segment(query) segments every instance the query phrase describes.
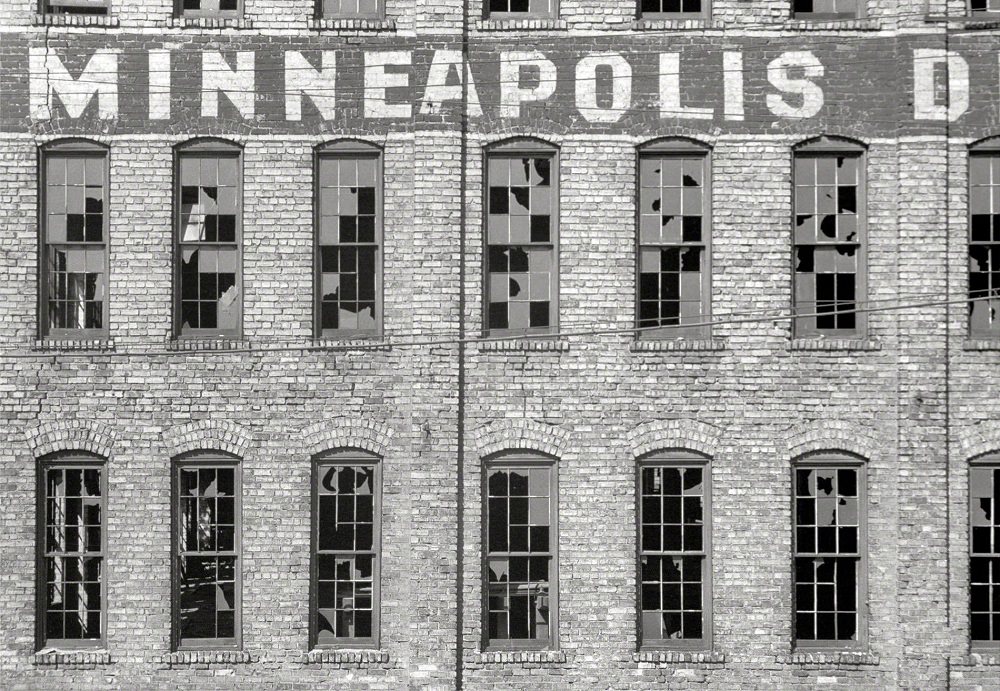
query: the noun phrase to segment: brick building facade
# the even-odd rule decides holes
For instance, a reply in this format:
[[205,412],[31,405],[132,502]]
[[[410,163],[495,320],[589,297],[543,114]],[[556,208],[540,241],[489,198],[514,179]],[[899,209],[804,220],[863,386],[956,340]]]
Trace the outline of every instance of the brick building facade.
[[[998,38],[987,7],[956,0],[831,4],[828,13],[782,0],[665,5],[609,0],[516,3],[274,0],[56,2],[5,0],[0,6],[0,389],[0,642],[0,677],[5,688],[192,688],[331,684],[354,688],[813,688],[991,688],[1000,676],[1000,527],[1000,479],[1000,336],[988,303],[1000,278],[990,218],[999,218]],[[352,531],[350,545],[324,552],[327,510]],[[213,560],[209,590],[186,590],[192,559]],[[835,562],[848,581],[798,568]],[[214,636],[186,627],[207,606]],[[645,509],[678,505],[689,520]],[[319,565],[340,549],[334,576]],[[668,488],[679,468],[690,481]]]

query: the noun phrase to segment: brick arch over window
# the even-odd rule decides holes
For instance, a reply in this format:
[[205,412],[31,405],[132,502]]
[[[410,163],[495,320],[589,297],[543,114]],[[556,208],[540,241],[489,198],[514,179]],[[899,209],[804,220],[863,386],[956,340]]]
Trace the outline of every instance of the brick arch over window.
[[990,421],[983,421],[981,423],[963,428],[958,431],[957,437],[963,456],[966,460],[972,460],[984,455],[992,453],[1000,453],[1000,422]]
[[712,151],[713,145],[706,141],[694,137],[677,135],[671,135],[644,140],[637,144],[636,148],[641,152],[662,150],[681,153],[688,152],[706,154]]
[[791,460],[796,460],[808,454],[821,451],[844,452],[869,460],[873,460],[880,455],[880,444],[867,430],[856,424],[840,421],[820,422],[816,421],[789,428],[784,434],[784,455]]
[[824,134],[802,140],[792,145],[791,149],[795,152],[850,151],[850,150],[867,151],[869,145],[863,141],[850,137],[833,134]]
[[253,438],[249,430],[231,421],[219,421],[205,420],[190,423],[165,430],[161,436],[169,457],[174,458],[197,450],[210,449],[225,452],[239,458],[245,458],[252,445]]
[[698,452],[712,458],[719,443],[721,430],[713,425],[695,420],[684,419],[655,420],[639,425],[627,433],[627,441],[633,457],[638,458],[654,452],[669,449],[683,449]]
[[386,455],[394,430],[387,424],[377,421],[343,417],[312,424],[302,429],[300,436],[305,452],[312,456],[330,450],[353,448],[363,450],[381,457]]
[[508,134],[508,135],[487,141],[483,145],[484,150],[488,152],[502,152],[506,149],[519,151],[525,148],[531,148],[557,150],[561,147],[558,143],[532,135]]
[[482,426],[474,434],[474,444],[480,458],[491,457],[502,452],[521,451],[531,451],[540,452],[559,459],[567,453],[570,434],[567,430],[552,424],[526,419],[509,419]]
[[37,458],[53,453],[67,451],[86,451],[104,458],[110,458],[116,437],[116,432],[105,424],[90,420],[59,420],[42,424],[24,431],[26,442],[33,456]]

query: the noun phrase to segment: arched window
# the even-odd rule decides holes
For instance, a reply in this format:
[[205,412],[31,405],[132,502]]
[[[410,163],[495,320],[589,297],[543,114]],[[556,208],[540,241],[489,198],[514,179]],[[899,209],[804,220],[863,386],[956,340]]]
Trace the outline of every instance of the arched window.
[[711,226],[711,185],[710,150],[708,146],[690,139],[672,138],[649,143],[639,148],[639,199],[637,257],[637,326],[643,329],[638,335],[647,338],[709,337],[711,313],[711,271],[710,248]]
[[556,147],[540,140],[524,138],[501,142],[486,148],[486,285],[484,289],[485,312],[484,322],[490,336],[517,335],[552,332],[558,329],[558,155]]
[[316,185],[315,324],[316,336],[332,338],[377,337],[382,330],[382,256],[383,210],[382,151],[374,145],[356,140],[343,140],[322,145],[316,149],[315,174]]
[[214,139],[198,139],[175,147],[175,333],[178,338],[191,337],[240,336],[242,323],[242,172],[240,147],[230,142]]
[[381,463],[379,457],[365,451],[345,449],[318,454],[313,461],[313,507],[311,590],[311,643],[313,647],[379,647],[381,548]]
[[974,144],[969,151],[969,272],[968,276],[969,316],[969,333],[972,338],[985,339],[1000,339],[1000,138],[993,137]]
[[237,649],[241,644],[241,483],[240,460],[232,455],[217,451],[200,451],[180,456],[173,463],[174,529],[174,586],[173,591],[174,628],[174,646],[178,649],[199,649],[210,647]]
[[557,556],[557,505],[558,497],[555,458],[528,452],[510,452],[496,455],[486,462],[484,470],[484,548],[485,648],[493,650],[516,649],[541,649],[557,647],[558,581]]
[[867,316],[858,310],[867,301],[866,256],[867,231],[866,224],[865,149],[862,144],[845,138],[823,136],[794,146],[793,304],[796,315],[793,332],[797,338],[863,338],[866,334]]
[[108,278],[109,270],[107,246],[109,220],[108,147],[88,140],[72,139],[53,142],[41,147],[42,171],[41,198],[39,202],[42,249],[39,265],[39,331],[42,338],[60,339],[105,337],[108,333]]
[[970,551],[970,636],[973,648],[996,650],[996,645],[1000,638],[1000,515],[1000,454],[992,453],[972,460],[969,473]]
[[867,630],[866,611],[867,569],[865,464],[861,458],[838,452],[823,452],[802,457],[793,464],[794,510],[794,644],[800,648],[830,647],[857,648],[865,644]]
[[75,451],[51,454],[40,459],[38,464],[37,569],[37,637],[39,648],[101,647],[106,639],[106,491],[107,484],[105,458],[84,452]]

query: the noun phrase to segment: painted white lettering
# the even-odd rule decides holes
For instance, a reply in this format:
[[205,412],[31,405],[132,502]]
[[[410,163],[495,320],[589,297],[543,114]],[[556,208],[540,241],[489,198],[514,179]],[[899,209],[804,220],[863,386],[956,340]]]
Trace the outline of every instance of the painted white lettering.
[[[461,52],[456,50],[436,50],[433,56],[429,71],[425,90],[420,109],[421,114],[439,114],[444,101],[451,100],[461,100],[463,96],[461,66],[463,62]],[[482,117],[483,113],[471,71],[466,64],[466,78],[468,82],[468,112],[470,117]],[[457,84],[448,85],[447,81],[453,67],[457,76]]]
[[686,107],[681,105],[679,70],[679,53],[661,53],[660,58],[659,83],[660,105],[660,118],[713,119],[714,109],[701,107]]
[[302,108],[303,96],[308,96],[324,120],[332,120],[335,115],[336,56],[334,51],[321,51],[321,69],[317,70],[300,51],[286,51],[284,55],[285,97],[286,121],[300,121],[302,117]]
[[724,116],[726,120],[743,121],[745,117],[744,110],[744,90],[743,57],[742,52],[732,52],[728,51],[723,53],[724,87]]
[[386,66],[403,66],[410,67],[412,63],[412,51],[384,51],[380,52],[366,52],[365,57],[364,88],[364,117],[375,118],[410,118],[412,111],[411,103],[388,104],[386,100],[386,89],[393,87],[405,87],[409,85],[409,74],[404,72],[389,73],[385,71]]
[[201,116],[217,118],[219,114],[219,92],[222,92],[245,120],[253,118],[255,113],[255,54],[251,51],[241,51],[236,53],[236,70],[231,69],[221,53],[217,52],[205,51],[202,55]]
[[29,53],[30,93],[30,110],[32,118],[39,120],[51,119],[55,96],[57,96],[70,118],[79,118],[96,95],[98,100],[98,114],[100,118],[115,118],[118,114],[118,51],[103,49],[95,51],[78,79],[73,79],[59,57],[50,48],[32,47]]
[[[969,72],[967,62],[955,52],[934,48],[932,49],[915,49],[913,54],[914,118],[923,120],[956,121],[969,109]],[[946,78],[945,87],[945,103],[938,103],[936,74],[938,66],[944,66]]]
[[[790,118],[809,118],[814,116],[823,108],[824,96],[822,89],[810,79],[823,77],[825,70],[819,59],[810,51],[791,51],[783,53],[769,63],[767,70],[768,80],[776,88],[786,94],[797,94],[801,99],[801,105],[795,106],[788,103],[782,94],[767,94],[766,103],[770,111],[776,116]],[[804,78],[792,78],[789,73],[792,69],[801,70]]]
[[[632,92],[632,68],[623,56],[617,53],[600,53],[589,55],[581,59],[576,66],[575,81],[576,106],[585,119],[591,122],[617,122],[631,106]],[[608,108],[599,108],[597,100],[597,68],[610,66],[612,79],[612,102]]]
[[[499,116],[505,118],[520,118],[522,103],[542,101],[554,95],[557,84],[557,67],[539,51],[503,51],[500,58],[500,97]],[[538,70],[538,85],[531,87],[521,87],[521,69],[530,67]]]
[[148,112],[150,120],[168,120],[171,116],[171,54],[169,50],[157,49],[148,51],[149,78],[148,95]]

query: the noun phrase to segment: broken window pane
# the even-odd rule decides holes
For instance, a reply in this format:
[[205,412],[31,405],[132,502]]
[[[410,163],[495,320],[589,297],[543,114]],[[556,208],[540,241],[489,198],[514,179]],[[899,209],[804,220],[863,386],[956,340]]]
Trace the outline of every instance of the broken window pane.
[[861,511],[858,494],[860,467],[813,466],[795,469],[795,505],[794,509],[796,636],[799,641],[834,640],[858,640],[858,582],[861,559],[859,540],[861,529]]
[[1000,336],[1000,256],[1000,179],[998,167],[1000,163],[1000,155],[975,154],[970,157],[970,181],[969,308],[970,331],[973,336],[991,338]]
[[178,491],[176,513],[177,517],[178,631],[181,641],[200,640],[231,641],[236,638],[235,624],[237,607],[236,588],[239,556],[237,546],[239,529],[237,501],[235,490],[237,468],[233,466],[191,466],[178,466],[177,487]]
[[181,9],[185,16],[208,16],[231,15],[237,14],[240,8],[240,0],[183,0]]
[[490,157],[487,168],[488,210],[487,232],[488,254],[488,305],[487,325],[490,330],[521,332],[543,332],[554,326],[555,306],[555,245],[556,221],[553,213],[555,206],[555,190],[551,183],[551,156],[516,157],[495,155]]
[[640,498],[640,605],[643,641],[652,642],[674,639],[702,639],[705,627],[703,597],[706,557],[705,466],[690,466],[649,463],[641,467]]
[[970,566],[970,610],[971,640],[976,641],[1000,641],[1000,517],[996,514],[1000,507],[1000,465],[975,465],[970,468],[970,480],[969,484],[971,545]]
[[48,317],[45,328],[48,335],[69,335],[61,332],[69,331],[83,333],[105,330],[106,326],[106,240],[105,236],[107,188],[105,182],[106,155],[101,154],[47,154],[45,186],[45,276],[42,285],[45,296],[44,303]]
[[554,510],[551,489],[551,466],[535,466],[527,467],[491,465],[487,474],[488,496],[486,510],[487,540],[488,626],[489,639],[493,642],[520,640],[548,641],[550,637],[550,606],[549,575],[555,537],[550,529]]
[[104,612],[102,593],[103,563],[103,526],[104,502],[101,477],[103,467],[73,465],[48,465],[44,472],[44,515],[45,539],[42,545],[46,587],[43,596],[44,636],[50,646],[61,640],[97,640],[102,637]]
[[640,196],[639,287],[637,326],[646,330],[645,335],[680,337],[705,333],[708,316],[708,296],[706,288],[706,210],[703,185],[707,160],[704,156],[644,155],[640,160]]
[[374,616],[377,606],[375,599],[379,549],[376,538],[379,512],[375,464],[367,462],[325,463],[317,464],[315,493],[317,501],[314,522],[316,552],[313,588],[316,595],[315,638],[316,645],[331,645],[346,639],[367,639],[373,637]]
[[859,232],[859,169],[861,159],[859,155],[809,155],[797,154],[795,158],[794,232],[795,310],[800,316],[795,320],[796,334],[809,336],[819,333],[854,335],[858,327],[857,310],[861,248]]
[[347,155],[334,157],[325,155],[320,159],[318,201],[320,229],[317,250],[319,333],[324,336],[373,335],[377,333],[381,298],[381,205],[377,174],[378,156]]

